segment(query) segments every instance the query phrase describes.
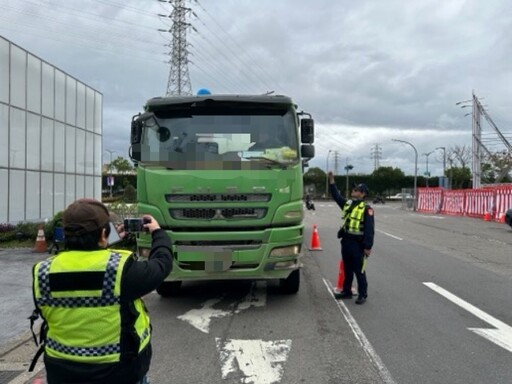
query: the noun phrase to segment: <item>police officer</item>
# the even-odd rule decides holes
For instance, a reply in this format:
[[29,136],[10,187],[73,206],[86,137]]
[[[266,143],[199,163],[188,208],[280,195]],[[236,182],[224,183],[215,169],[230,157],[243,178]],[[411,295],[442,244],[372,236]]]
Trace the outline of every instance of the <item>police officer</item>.
[[35,315],[39,314],[46,325],[46,335],[43,331],[44,359],[48,384],[76,383],[113,384],[131,384],[146,383],[152,354],[151,345],[151,327],[148,314],[141,298],[159,286],[172,270],[171,240],[152,216],[146,214],[144,227],[152,236],[152,246],[148,261],[137,261],[131,252],[107,249],[110,226],[109,212],[103,204],[91,199],[81,199],[68,206],[62,215],[65,238],[65,250],[50,258],[35,265],[33,271],[33,290],[36,307]]
[[334,182],[334,177],[332,172],[328,172],[330,194],[342,210],[342,223],[337,237],[341,239],[341,251],[345,272],[345,276],[343,286],[343,291],[334,295],[338,299],[348,299],[352,298],[352,291],[351,289],[354,273],[356,276],[358,287],[358,297],[355,304],[364,304],[367,298],[367,280],[365,271],[366,259],[370,256],[373,245],[374,237],[374,211],[364,200],[368,194],[368,187],[364,184],[354,185],[351,194],[351,199],[348,200],[341,196]]

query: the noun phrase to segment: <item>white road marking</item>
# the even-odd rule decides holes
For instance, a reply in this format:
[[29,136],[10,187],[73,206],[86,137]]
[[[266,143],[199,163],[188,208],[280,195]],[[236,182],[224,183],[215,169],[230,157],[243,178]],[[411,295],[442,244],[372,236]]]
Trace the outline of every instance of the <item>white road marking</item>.
[[497,329],[479,328],[468,328],[468,329],[507,350],[512,353],[512,327],[505,323],[495,318],[476,307],[453,294],[432,282],[424,282],[423,284],[444,297],[450,301],[464,309],[480,319],[495,327]]
[[[364,351],[376,368],[381,378],[385,384],[396,384],[391,374],[378,355],[369,341],[344,303],[340,300],[334,299],[343,316],[349,325],[356,338],[362,347]],[[329,282],[324,277],[323,281],[332,297],[334,298],[333,289]]]
[[38,372],[44,368],[44,364],[40,361],[35,367],[33,372],[28,372],[27,363],[10,363],[0,362],[0,371],[23,371],[20,374],[5,384],[25,384],[29,380],[35,376]]
[[435,215],[428,215],[412,213],[409,215],[413,216],[425,218],[432,219],[444,220],[445,218],[446,217]]
[[404,239],[397,236],[390,234],[381,230],[377,229],[376,231],[385,235],[401,241]]
[[222,368],[222,375],[223,379],[228,379],[230,374],[241,371],[243,375],[241,383],[266,384],[270,384],[279,383],[282,377],[284,369],[284,364],[288,357],[291,348],[292,340],[286,340],[267,341],[259,340],[238,340],[232,339],[224,340],[220,338],[216,338],[216,344],[220,357]]
[[204,333],[209,333],[210,324],[212,319],[226,317],[235,314],[253,307],[263,307],[266,303],[266,281],[253,282],[249,292],[241,301],[230,304],[230,309],[228,310],[215,309],[214,306],[221,302],[224,298],[224,296],[208,300],[201,304],[201,309],[193,309],[177,317],[179,319],[189,323],[194,327]]

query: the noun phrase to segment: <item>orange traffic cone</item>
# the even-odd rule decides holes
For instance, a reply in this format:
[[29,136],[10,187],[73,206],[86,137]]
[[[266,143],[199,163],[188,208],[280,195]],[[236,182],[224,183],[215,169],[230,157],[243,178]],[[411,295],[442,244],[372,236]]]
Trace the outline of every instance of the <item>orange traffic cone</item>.
[[490,214],[487,210],[484,214],[484,221],[490,221]]
[[340,260],[339,267],[339,271],[337,283],[336,287],[334,288],[334,292],[337,293],[341,293],[343,289],[343,285],[345,276],[344,269],[344,265],[343,260]]
[[38,253],[43,253],[47,251],[47,245],[44,232],[43,225],[39,225],[36,241],[34,250],[32,251]]
[[317,227],[315,224],[313,227],[313,230],[311,242],[309,249],[311,251],[321,251],[322,249],[320,243],[319,235],[318,232]]

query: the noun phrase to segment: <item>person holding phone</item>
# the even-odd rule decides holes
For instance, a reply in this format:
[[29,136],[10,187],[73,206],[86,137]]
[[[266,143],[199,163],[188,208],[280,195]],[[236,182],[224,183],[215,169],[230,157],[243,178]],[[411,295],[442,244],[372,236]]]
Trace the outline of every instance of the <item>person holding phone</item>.
[[109,210],[100,202],[90,199],[80,199],[67,207],[62,216],[65,235],[65,249],[55,256],[36,264],[33,269],[33,291],[36,308],[31,318],[32,322],[39,316],[43,318],[41,354],[43,352],[48,384],[69,383],[111,384],[115,383],[138,384],[146,383],[152,354],[151,343],[151,325],[142,297],[157,288],[171,272],[172,266],[171,240],[153,216],[143,215],[143,227],[152,235],[152,247],[148,261],[140,261],[129,251],[108,249],[109,235],[111,230]]

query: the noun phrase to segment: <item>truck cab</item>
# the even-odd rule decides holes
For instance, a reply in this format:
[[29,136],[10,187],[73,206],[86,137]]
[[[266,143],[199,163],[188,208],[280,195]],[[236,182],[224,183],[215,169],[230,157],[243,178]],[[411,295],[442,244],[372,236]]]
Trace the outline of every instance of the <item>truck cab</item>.
[[[157,291],[166,297],[177,292],[183,281],[242,279],[278,279],[283,292],[292,293],[298,292],[300,281],[300,260],[303,237],[303,189],[302,176],[304,164],[314,156],[314,123],[309,114],[297,111],[297,107],[289,97],[274,95],[202,95],[194,96],[161,97],[150,99],[142,112],[132,118],[130,155],[137,167],[137,203],[139,213],[153,215],[172,240],[175,259],[172,272]],[[147,234],[139,233],[137,239],[139,255],[146,258],[152,241]]]

